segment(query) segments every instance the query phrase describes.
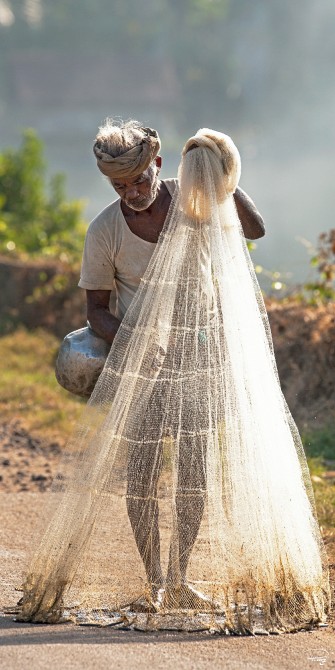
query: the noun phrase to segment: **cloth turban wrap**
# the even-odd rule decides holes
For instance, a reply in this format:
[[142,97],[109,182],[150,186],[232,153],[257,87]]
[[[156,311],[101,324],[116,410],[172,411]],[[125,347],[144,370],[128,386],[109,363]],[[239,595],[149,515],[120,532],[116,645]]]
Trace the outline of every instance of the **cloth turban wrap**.
[[111,179],[131,178],[144,172],[159,153],[161,144],[157,131],[147,127],[142,129],[146,134],[139,145],[135,146],[117,157],[113,157],[109,154],[104,152],[100,147],[100,142],[96,141],[93,148],[99,170],[105,175]]

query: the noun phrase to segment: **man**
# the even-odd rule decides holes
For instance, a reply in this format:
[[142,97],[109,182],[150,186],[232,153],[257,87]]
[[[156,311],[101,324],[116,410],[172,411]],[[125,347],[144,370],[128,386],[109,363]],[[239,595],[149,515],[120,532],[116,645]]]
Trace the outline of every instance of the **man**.
[[[142,126],[134,120],[117,125],[108,119],[99,130],[94,146],[94,150],[99,170],[106,176],[120,197],[100,213],[90,225],[86,238],[81,277],[79,285],[87,291],[87,316],[94,331],[109,343],[113,342],[121,321],[134,296],[147,267],[164,224],[177,183],[177,179],[159,180],[159,174],[162,161],[160,155],[160,141],[156,131]],[[200,608],[206,599],[186,584],[186,571],[191,552],[199,530],[204,507],[205,475],[202,457],[207,446],[199,442],[197,458],[190,463],[187,456],[187,443],[183,444],[179,469],[180,494],[176,502],[179,543],[178,571],[182,586],[177,592],[174,583],[175,566],[171,555],[165,582],[162,573],[160,558],[157,491],[158,478],[162,467],[162,454],[155,442],[154,418],[157,414],[157,403],[155,409],[149,404],[137,442],[128,448],[128,470],[127,508],[138,549],[144,564],[151,591],[146,603],[137,603],[137,610],[156,611],[161,597],[167,606]],[[233,195],[245,236],[251,240],[264,236],[263,220],[249,196],[238,187]],[[182,493],[188,488],[190,480],[196,491],[190,503]],[[143,447],[151,441],[153,448]],[[159,411],[164,412],[163,399]]]

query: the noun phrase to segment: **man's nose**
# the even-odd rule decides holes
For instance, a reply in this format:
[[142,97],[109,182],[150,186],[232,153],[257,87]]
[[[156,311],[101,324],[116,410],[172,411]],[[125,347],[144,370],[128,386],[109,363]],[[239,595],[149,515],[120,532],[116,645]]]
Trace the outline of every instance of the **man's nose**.
[[130,199],[136,199],[139,195],[139,191],[137,187],[135,186],[130,186],[127,190],[127,197]]

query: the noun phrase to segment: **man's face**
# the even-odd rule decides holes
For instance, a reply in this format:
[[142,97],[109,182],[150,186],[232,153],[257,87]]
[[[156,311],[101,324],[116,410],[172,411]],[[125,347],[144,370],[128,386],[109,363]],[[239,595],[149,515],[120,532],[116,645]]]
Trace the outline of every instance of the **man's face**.
[[135,177],[124,180],[114,179],[116,180],[111,180],[111,183],[123,202],[130,208],[136,211],[141,211],[147,209],[154,201],[156,197],[159,183],[158,174],[159,171],[156,165],[150,165],[145,172],[142,173]]

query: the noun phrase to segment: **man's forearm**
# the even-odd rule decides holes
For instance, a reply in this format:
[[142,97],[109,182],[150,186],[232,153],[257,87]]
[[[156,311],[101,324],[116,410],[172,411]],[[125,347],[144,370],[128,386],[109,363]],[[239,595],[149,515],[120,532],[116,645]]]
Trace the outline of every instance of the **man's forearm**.
[[237,187],[234,196],[235,203],[237,211],[243,230],[245,237],[249,239],[257,239],[265,235],[265,229],[263,220],[254,203],[250,197],[239,187]]
[[108,309],[101,307],[96,307],[93,309],[88,310],[87,316],[92,329],[101,337],[108,343],[112,344],[118,329],[120,325],[120,321],[108,311]]

